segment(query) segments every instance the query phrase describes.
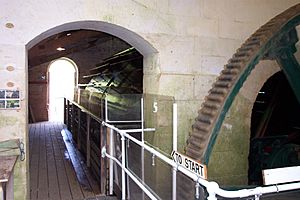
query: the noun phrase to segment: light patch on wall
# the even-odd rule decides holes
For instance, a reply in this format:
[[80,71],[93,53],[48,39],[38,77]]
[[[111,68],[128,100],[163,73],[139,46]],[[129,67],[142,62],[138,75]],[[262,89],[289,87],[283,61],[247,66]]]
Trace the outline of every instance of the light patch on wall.
[[59,47],[55,50],[60,51],[64,51],[67,50],[63,47]]
[[232,129],[232,125],[227,123],[224,123],[223,125],[226,129],[231,130]]

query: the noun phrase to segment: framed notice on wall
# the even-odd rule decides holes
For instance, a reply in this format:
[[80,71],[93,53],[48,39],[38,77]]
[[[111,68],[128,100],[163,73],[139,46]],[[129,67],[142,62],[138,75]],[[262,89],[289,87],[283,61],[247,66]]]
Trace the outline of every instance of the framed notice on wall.
[[0,89],[0,109],[19,109],[20,107],[20,94],[19,90],[14,90]]

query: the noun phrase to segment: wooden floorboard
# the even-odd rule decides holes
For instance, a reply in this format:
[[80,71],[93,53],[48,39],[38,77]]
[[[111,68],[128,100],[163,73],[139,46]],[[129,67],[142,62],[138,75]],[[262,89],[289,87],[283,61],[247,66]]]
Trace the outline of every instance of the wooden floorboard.
[[65,129],[62,130],[63,139],[66,145],[71,161],[76,172],[76,176],[78,181],[80,184],[83,193],[85,198],[88,197],[94,196],[93,191],[89,182],[87,178],[81,165],[81,161],[82,162],[78,157],[76,153],[76,151],[71,142],[70,138],[69,138]]
[[65,199],[67,200],[72,199],[72,197],[69,185],[68,179],[65,168],[64,163],[64,155],[61,155],[61,149],[60,145],[58,141],[60,140],[59,135],[54,124],[52,124],[52,128],[53,130],[51,133],[51,137],[53,145],[54,155],[57,173],[58,185],[60,193],[60,197],[61,199]]
[[39,170],[38,172],[39,153],[39,137],[37,131],[39,124],[34,124],[29,135],[29,138],[32,142],[32,146],[30,146],[31,151],[30,152],[31,157],[30,160],[30,172],[34,172],[32,173],[30,173],[30,183],[31,191],[30,189],[31,198],[32,200],[36,200],[37,199],[38,187],[38,178]]
[[48,127],[49,132],[47,134],[46,140],[47,156],[48,174],[49,175],[48,180],[49,188],[48,186],[49,192],[49,199],[52,200],[60,199],[60,194],[58,184],[59,186],[58,179],[56,165],[56,163],[54,151],[52,137],[53,133],[55,134],[53,127],[53,126],[50,125],[50,127]]
[[[65,159],[63,159],[63,161],[67,175],[67,176],[69,183],[70,189],[72,196],[73,199],[84,199],[84,197],[82,193],[81,188],[79,184],[73,167],[70,158],[69,152],[68,152],[62,137],[61,134],[57,135],[59,144],[61,149],[60,148],[61,155],[64,155]],[[60,124],[56,124],[55,127],[56,127],[56,131],[60,133],[61,129],[62,130],[59,125]]]
[[99,187],[83,161],[83,158],[78,150],[74,146],[69,135],[63,124],[51,122],[42,122],[38,123],[30,124],[29,129],[30,169],[30,195],[32,200],[69,200],[95,198],[99,193]]
[[41,124],[41,130],[39,133],[39,138],[40,142],[39,149],[39,161],[38,168],[39,172],[38,179],[38,199],[48,199],[48,170],[47,166],[46,147],[46,130],[45,123]]

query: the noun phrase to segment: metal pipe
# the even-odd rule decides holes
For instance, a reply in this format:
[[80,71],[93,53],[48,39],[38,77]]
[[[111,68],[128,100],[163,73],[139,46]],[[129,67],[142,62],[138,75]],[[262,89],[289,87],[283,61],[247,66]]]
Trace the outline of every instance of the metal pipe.
[[[113,170],[113,160],[110,160],[109,167],[109,194],[112,195],[113,195],[113,181],[114,177]],[[112,129],[110,129],[110,153],[113,157],[114,155],[114,148],[113,150],[114,144],[114,139],[113,134],[114,130]]]
[[107,119],[106,122],[111,123],[137,123],[142,122],[140,120],[132,121],[111,121]]
[[[175,102],[173,105],[173,151],[177,151],[177,105]],[[176,188],[177,184],[177,180],[176,176],[177,172],[176,173],[177,169],[174,167],[173,166],[172,175],[172,199],[175,200],[176,200],[177,193]]]
[[122,200],[126,200],[126,186],[125,179],[126,181],[125,172],[125,167],[126,169],[125,161],[126,163],[125,158],[125,139],[124,135],[121,135],[121,141],[122,157]]
[[142,97],[141,99],[141,140],[143,144],[144,142],[144,101]]
[[[125,133],[135,133],[142,132],[142,130],[142,129],[131,129],[125,130],[127,129],[123,130],[127,132]],[[144,129],[143,130],[145,132],[151,132],[155,131],[155,128],[146,128]]]
[[[129,170],[125,168],[124,170],[137,185],[144,191],[151,200],[158,200],[157,197],[156,197],[141,183]],[[113,157],[110,155],[106,153],[105,152],[105,156],[114,161],[122,168],[122,164],[114,157]]]
[[176,151],[177,151],[177,119],[178,121],[177,116],[177,105],[175,102],[173,105],[173,150]]
[[105,98],[105,120],[107,123],[108,119],[108,107],[107,98]]
[[[145,99],[141,98],[141,141],[143,145],[144,143],[144,100]],[[142,145],[141,150],[141,166],[142,172],[141,177],[144,184],[145,182],[145,172],[144,155],[144,148]],[[143,191],[142,194],[142,199],[145,199],[145,195]]]
[[219,188],[214,192],[217,194],[224,197],[231,198],[235,198],[239,197],[240,198],[258,195],[266,194],[291,190],[300,188],[300,182],[295,182],[297,183],[292,183],[280,185],[275,185],[263,187],[258,187],[251,189],[245,189],[234,191],[227,191]]

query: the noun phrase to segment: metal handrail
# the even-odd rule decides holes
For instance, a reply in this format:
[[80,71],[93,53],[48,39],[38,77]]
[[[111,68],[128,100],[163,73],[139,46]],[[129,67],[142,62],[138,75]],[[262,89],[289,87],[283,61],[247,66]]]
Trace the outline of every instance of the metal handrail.
[[[212,181],[208,181],[195,174],[183,167],[179,165],[171,159],[158,151],[158,150],[150,146],[145,143],[143,138],[144,132],[151,131],[156,131],[152,128],[147,128],[145,129],[143,123],[141,129],[129,129],[123,130],[116,127],[104,121],[88,111],[85,108],[81,107],[82,111],[87,113],[97,121],[111,130],[111,135],[115,132],[121,135],[122,151],[122,160],[121,162],[111,154],[113,154],[113,141],[112,136],[110,142],[110,154],[107,153],[105,146],[102,149],[102,157],[106,157],[115,162],[122,168],[122,200],[126,200],[126,188],[125,181],[126,179],[125,174],[127,174],[143,191],[148,197],[154,200],[160,199],[156,195],[145,186],[144,182],[139,181],[136,177],[131,171],[126,168],[125,143],[125,137],[141,147],[144,150],[148,151],[172,167],[173,167],[173,190],[172,199],[176,200],[176,171],[179,171],[190,178],[195,181],[196,187],[200,185],[199,184],[205,187],[208,193],[207,200],[217,200],[217,195],[222,197],[229,198],[243,198],[253,196],[255,197],[255,200],[259,199],[261,195],[266,194],[298,189],[300,188],[300,182],[287,183],[278,185],[274,185],[261,187],[257,187],[252,189],[244,189],[233,191],[225,190],[219,187],[218,183]],[[173,110],[174,108],[173,117],[174,121],[173,130],[173,150],[177,151],[177,107],[174,103]],[[133,132],[138,133],[139,131],[142,135],[141,141],[138,140],[130,135]],[[112,182],[110,182],[110,194],[112,194],[113,186]],[[142,111],[141,116],[141,122],[145,121],[144,120]],[[110,170],[110,180],[112,179],[113,175]],[[141,105],[141,109],[143,112],[143,99]],[[112,169],[112,162],[110,164],[110,169]],[[195,196],[198,196],[197,189]]]
[[[121,135],[122,139],[122,148],[125,143],[125,137],[143,148],[159,158],[166,163],[184,174],[206,188],[209,195],[206,200],[217,200],[216,194],[217,195],[227,198],[241,198],[253,196],[257,199],[263,194],[274,193],[291,190],[298,189],[300,188],[300,182],[291,183],[279,185],[275,185],[263,187],[258,187],[251,189],[244,189],[233,191],[224,190],[219,187],[218,183],[212,181],[208,181],[189,171],[185,168],[179,165],[169,158],[164,155],[153,148],[131,136],[127,132],[128,130],[123,130],[116,128],[116,127],[105,122],[101,124],[115,131]],[[128,170],[125,166],[125,148],[122,152],[122,163],[118,163],[124,172],[126,172],[132,179],[132,173],[128,171]],[[157,199],[141,182],[137,183],[137,179],[134,180],[141,189],[152,199]],[[105,149],[102,149],[103,154],[102,155],[112,159],[111,155],[107,154]],[[125,180],[125,175],[121,178]],[[125,200],[125,195],[121,198]],[[116,161],[116,157],[112,160]],[[124,158],[124,164],[123,162]]]

